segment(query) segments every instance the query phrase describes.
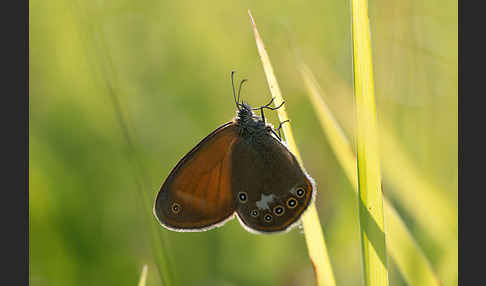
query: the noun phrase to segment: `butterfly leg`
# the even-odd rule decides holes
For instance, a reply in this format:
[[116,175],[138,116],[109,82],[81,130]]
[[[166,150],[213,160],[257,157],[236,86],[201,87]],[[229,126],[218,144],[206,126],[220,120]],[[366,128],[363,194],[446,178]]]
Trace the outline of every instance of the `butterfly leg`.
[[261,117],[264,123],[265,121],[266,123],[263,109],[263,107],[258,108],[260,109],[261,113]]
[[283,124],[287,122],[290,122],[290,120],[286,120],[280,123],[278,128],[277,129],[278,135],[280,136],[278,136],[280,139],[281,141],[281,134],[280,130],[281,130]]
[[265,105],[262,106],[258,108],[254,108],[251,110],[260,110],[261,114],[261,119],[262,117],[263,122],[265,122],[265,118],[263,110],[264,109],[266,108],[270,110],[276,110],[280,108],[284,105],[285,101],[284,101],[278,106],[273,108],[269,106],[273,103],[273,102],[275,98],[273,97],[270,102]]
[[261,109],[259,110],[266,108],[272,110],[276,110],[280,108],[284,105],[285,101],[282,102],[279,106],[275,107],[270,107],[270,106],[273,102],[275,98],[273,97],[270,102],[265,105],[262,106],[257,108],[253,108],[252,110],[257,110]]
[[261,107],[265,108],[270,107],[270,106],[273,102],[275,98],[273,96],[270,102],[263,106]]
[[[271,109],[270,105],[272,104],[275,98],[273,96],[271,100],[271,101],[265,105],[261,106],[257,108],[252,108],[252,110],[261,110],[263,112],[262,110],[265,108],[267,108]],[[262,116],[263,118],[263,115]]]
[[269,130],[280,140],[278,141],[282,141],[282,139],[280,135],[280,132],[277,134],[273,129],[269,128]]
[[286,121],[281,122],[279,126],[276,130],[278,132],[274,132],[276,131],[270,127],[268,127],[268,130],[272,132],[281,142],[282,140],[281,133],[280,131],[282,127],[283,124],[290,121],[291,120],[284,120]]
[[262,108],[266,108],[270,110],[277,110],[283,106],[285,102],[284,100],[279,106],[275,107],[271,108],[273,107],[270,107],[270,106],[273,102],[275,98],[271,98],[273,99],[267,104],[261,107]]

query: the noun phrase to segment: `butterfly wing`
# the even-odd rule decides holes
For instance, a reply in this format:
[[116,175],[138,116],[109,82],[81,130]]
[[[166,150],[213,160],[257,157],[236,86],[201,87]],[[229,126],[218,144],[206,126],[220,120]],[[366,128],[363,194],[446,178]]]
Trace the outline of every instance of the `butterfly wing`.
[[235,201],[231,191],[232,161],[232,146],[239,140],[238,131],[234,123],[230,122],[217,129],[205,138],[184,157],[171,172],[159,191],[154,208],[154,214],[162,225],[172,230],[181,231],[204,231],[223,224],[227,219],[231,218],[235,211]]
[[302,214],[310,203],[314,195],[314,181],[301,167],[295,157],[281,142],[271,135],[266,135],[259,138],[258,142],[249,144],[244,141],[236,142],[233,146],[232,158],[233,172],[232,182],[233,190],[237,199],[237,214],[242,225],[249,231],[260,233],[268,233],[284,231],[289,229],[296,224]]

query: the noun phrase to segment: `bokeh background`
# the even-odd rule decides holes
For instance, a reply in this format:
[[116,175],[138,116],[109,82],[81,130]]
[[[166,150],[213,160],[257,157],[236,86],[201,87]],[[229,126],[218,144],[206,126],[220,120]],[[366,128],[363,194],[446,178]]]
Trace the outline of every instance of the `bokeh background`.
[[[210,132],[233,117],[235,113],[229,72],[234,69],[240,78],[247,77],[249,81],[243,92],[243,99],[256,107],[269,101],[270,95],[246,11],[251,8],[275,69],[306,169],[318,183],[317,206],[331,261],[338,285],[363,285],[356,196],[319,125],[298,68],[298,61],[306,63],[313,72],[325,94],[327,103],[352,141],[354,130],[350,1],[101,1],[30,0],[30,84],[29,172],[30,285],[137,285],[142,266],[148,264],[148,285],[162,285],[160,261],[164,261],[174,283],[185,285],[314,285],[315,281],[302,230],[297,228],[287,234],[264,236],[247,233],[235,219],[219,229],[201,233],[174,233],[161,228],[147,210],[165,178],[181,157]],[[443,221],[444,217],[457,217],[457,143],[458,139],[457,46],[457,1],[449,0],[375,0],[368,4],[372,32],[376,99],[379,122],[395,139],[415,170],[450,203],[447,214],[430,212],[429,216],[457,231],[457,221]],[[457,285],[457,232],[446,243],[438,242],[394,194],[397,185],[389,184],[384,176],[383,191],[398,211],[444,285]],[[407,285],[391,258],[387,260],[390,266],[390,285]],[[276,115],[268,112],[269,121],[278,124]],[[395,154],[384,151],[382,157],[393,160]],[[409,200],[414,200],[414,191],[410,190]]]

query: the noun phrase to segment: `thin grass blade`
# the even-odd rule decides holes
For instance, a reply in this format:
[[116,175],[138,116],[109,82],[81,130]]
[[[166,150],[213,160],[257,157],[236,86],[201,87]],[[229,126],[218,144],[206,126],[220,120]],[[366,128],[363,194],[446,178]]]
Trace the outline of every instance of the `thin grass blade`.
[[[383,177],[389,185],[389,193],[412,218],[417,225],[432,239],[433,243],[438,245],[445,254],[441,258],[436,273],[444,285],[452,285],[457,284],[458,262],[458,236],[457,201],[445,195],[438,185],[423,175],[421,171],[412,163],[403,147],[395,136],[390,132],[390,128],[384,124],[379,125],[380,144],[382,155]],[[325,73],[332,83],[332,90],[340,93],[340,100],[335,103],[341,112],[336,115],[342,124],[343,129],[351,133],[354,122],[350,121],[354,108],[352,103],[348,99],[353,92],[350,86],[328,68],[324,67]],[[384,222],[388,227],[388,221]],[[442,219],[437,219],[438,215]]]
[[136,188],[142,203],[144,212],[143,219],[150,231],[150,238],[161,281],[167,286],[174,285],[174,276],[168,253],[167,241],[163,240],[152,213],[153,202],[145,190],[149,190],[150,181],[145,174],[149,173],[144,170],[144,165],[141,160],[133,139],[130,133],[129,123],[125,118],[119,99],[120,93],[117,74],[112,62],[109,49],[103,36],[100,25],[102,23],[91,22],[90,11],[93,10],[88,8],[102,9],[102,7],[87,7],[85,2],[73,1],[73,14],[78,15],[80,35],[83,39],[94,77],[101,79],[101,88],[105,90],[113,107],[116,118],[124,138],[127,144],[125,151],[134,175],[136,184]]
[[[384,198],[385,226],[387,233],[387,249],[397,265],[400,272],[408,285],[429,285],[440,286],[439,280],[433,270],[430,263],[425,256],[408,230],[400,216],[386,198]],[[306,93],[309,97],[315,110],[322,128],[337,158],[344,170],[346,175],[353,186],[357,195],[358,183],[356,169],[356,158],[348,139],[342,130],[339,124],[323,99],[323,93],[320,87],[312,73],[306,65],[301,64],[300,69],[303,78],[308,92]]]
[[358,178],[360,227],[362,247],[362,255],[365,285],[388,285],[388,273],[386,249],[386,239],[384,225],[383,198],[381,183],[381,177],[378,142],[378,134],[375,109],[374,88],[370,32],[368,14],[368,0],[352,0],[353,69],[354,77],[354,86],[356,106],[357,132],[357,158]]
[[[316,277],[317,285],[326,285],[330,286],[335,285],[335,280],[328,254],[326,245],[315,204],[312,203],[302,218],[302,220],[309,256],[314,267]],[[250,11],[248,11],[253,29],[257,47],[264,69],[271,94],[275,98],[274,102],[275,106],[279,106],[284,101],[278,84],[268,55],[265,48],[262,40]],[[296,145],[290,123],[283,125],[283,130],[287,144],[290,150],[296,157],[302,166],[302,160],[300,154]],[[288,120],[286,109],[284,104],[278,111],[278,115],[280,122]]]
[[146,265],[144,265],[142,271],[139,281],[138,286],[145,286],[146,284],[147,277],[148,271],[148,266]]

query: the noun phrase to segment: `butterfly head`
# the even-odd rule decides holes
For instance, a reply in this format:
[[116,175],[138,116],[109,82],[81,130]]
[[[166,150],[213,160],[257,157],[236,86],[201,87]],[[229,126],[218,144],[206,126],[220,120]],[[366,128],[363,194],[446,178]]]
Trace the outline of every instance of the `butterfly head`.
[[255,118],[254,114],[250,105],[244,102],[240,103],[238,103],[238,107],[237,116],[238,122],[243,123],[247,123],[254,119]]
[[253,111],[252,107],[244,101],[240,101],[240,94],[242,85],[248,80],[244,78],[240,83],[238,90],[238,92],[236,92],[234,81],[234,70],[231,74],[231,78],[233,90],[233,95],[235,103],[237,110],[237,115],[234,120],[237,124],[240,129],[240,135],[246,138],[257,138],[267,133],[271,130],[271,127],[267,127],[264,117],[263,112],[263,108],[268,108],[268,105],[261,107],[262,113],[262,117],[256,116]]

